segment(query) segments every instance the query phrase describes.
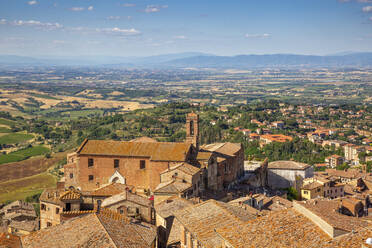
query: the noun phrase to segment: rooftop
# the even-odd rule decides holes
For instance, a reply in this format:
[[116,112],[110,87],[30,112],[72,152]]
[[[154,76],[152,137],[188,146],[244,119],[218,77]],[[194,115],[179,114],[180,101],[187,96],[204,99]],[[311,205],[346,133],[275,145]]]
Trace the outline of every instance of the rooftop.
[[242,225],[230,226],[222,226],[216,229],[216,231],[220,237],[236,248],[246,248],[248,243],[250,247],[307,247],[330,247],[360,248],[362,243],[365,243],[365,240],[372,235],[371,229],[365,228],[359,228],[356,232],[348,234],[332,239],[327,235],[316,225],[310,220],[292,208],[271,212],[267,215],[246,222]]
[[132,188],[134,187],[132,187],[124,184],[116,183],[113,183],[106,185],[99,188],[89,193],[89,195],[94,196],[111,196],[119,194],[123,192]]
[[181,180],[176,179],[174,180],[162,183],[159,184],[156,188],[154,192],[159,193],[167,193],[176,194],[184,192],[192,187],[192,184],[185,182],[181,181]]
[[162,174],[171,171],[176,170],[176,169],[181,171],[185,173],[190,175],[194,175],[198,173],[200,170],[199,168],[192,165],[188,163],[184,162],[179,164],[178,164],[167,169],[160,174]]
[[241,144],[226,142],[228,143],[217,143],[205,145],[201,147],[202,149],[213,152],[218,152],[218,153],[230,156],[235,156],[237,152],[241,150]]
[[168,200],[163,201],[156,205],[155,206],[156,214],[159,214],[161,217],[166,218],[173,215],[177,211],[193,205],[193,203],[183,198],[177,197],[179,196],[175,196],[173,197],[166,199]]
[[190,149],[191,144],[183,143],[157,142],[129,142],[121,141],[99,140],[85,140],[79,148],[77,153],[83,155],[104,155],[119,156],[142,157],[148,157],[154,161],[175,161],[182,162],[186,160],[186,155]]
[[268,166],[269,169],[282,169],[299,170],[303,170],[308,168],[310,167],[312,167],[308,164],[292,161],[275,161],[269,163]]
[[179,222],[196,237],[206,248],[219,247],[221,244],[221,239],[214,230],[223,226],[235,225],[256,217],[242,208],[230,205],[226,203],[220,202],[213,200],[208,200],[208,201],[192,206],[188,207],[176,212],[175,216]]
[[138,224],[130,223],[118,214],[108,210],[102,209],[99,214],[90,214],[69,220],[62,224],[50,227],[21,237],[22,244],[23,248],[48,248],[52,247],[59,248],[71,247],[110,248],[141,248],[150,247],[156,236],[156,227],[144,223]]

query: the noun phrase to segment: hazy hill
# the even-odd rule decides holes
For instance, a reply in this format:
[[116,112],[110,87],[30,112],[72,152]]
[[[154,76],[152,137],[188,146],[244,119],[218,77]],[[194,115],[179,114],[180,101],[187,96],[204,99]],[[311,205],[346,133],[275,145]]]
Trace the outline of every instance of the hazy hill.
[[0,65],[21,66],[27,65],[40,66],[50,65],[55,66],[67,66],[71,65],[82,66],[110,66],[133,67],[152,67],[183,68],[187,67],[202,68],[248,68],[271,67],[372,67],[372,53],[348,53],[337,55],[320,56],[308,55],[282,54],[258,55],[218,56],[194,52],[187,53],[167,54],[154,56],[144,57],[87,56],[75,57],[32,57],[5,55],[0,56]]

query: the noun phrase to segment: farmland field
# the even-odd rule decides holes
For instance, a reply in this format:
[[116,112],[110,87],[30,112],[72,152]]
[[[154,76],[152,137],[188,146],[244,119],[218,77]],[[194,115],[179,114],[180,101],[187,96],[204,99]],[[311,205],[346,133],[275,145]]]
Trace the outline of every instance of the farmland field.
[[34,137],[32,134],[16,133],[12,133],[0,137],[0,144],[12,144],[24,142],[33,138]]
[[45,189],[51,187],[55,187],[57,179],[49,173],[45,172],[40,174],[29,177],[26,177],[21,179],[13,180],[1,183],[0,184],[0,203],[8,201],[13,201],[17,200],[24,199],[29,196],[31,196],[41,192]]
[[50,151],[47,147],[40,145],[39,146],[35,146],[33,147],[27,148],[13,152],[10,153],[5,155],[0,155],[0,164],[15,162],[21,161],[29,158],[33,156],[36,156],[45,154],[49,152]]
[[0,133],[9,133],[12,131],[10,129],[2,126],[0,126]]
[[2,118],[0,118],[0,124],[3,125],[10,126],[16,123],[16,122]]

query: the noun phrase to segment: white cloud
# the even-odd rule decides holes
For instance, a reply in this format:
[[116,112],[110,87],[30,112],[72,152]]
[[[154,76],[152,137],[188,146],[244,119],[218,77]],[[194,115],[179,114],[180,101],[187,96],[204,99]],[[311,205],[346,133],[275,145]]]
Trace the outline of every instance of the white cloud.
[[80,12],[78,11],[82,11],[85,9],[82,7],[74,7],[70,8],[71,11]]
[[372,3],[372,0],[356,0],[360,3]]
[[125,3],[120,6],[127,7],[135,7],[136,5],[137,4],[129,3]]
[[29,0],[28,5],[36,5],[38,2],[34,0],[30,1]]
[[89,6],[87,9],[89,11],[91,11],[95,8],[93,6]]
[[362,11],[365,12],[372,12],[372,6],[366,6],[362,8]]
[[7,20],[5,19],[0,19],[0,24],[7,24]]
[[57,45],[62,44],[66,44],[66,41],[62,40],[53,40],[52,43]]
[[129,29],[121,29],[119,28],[116,27],[112,28],[98,28],[97,27],[96,32],[101,33],[114,35],[121,36],[132,36],[141,34],[141,32],[133,28]]
[[187,37],[183,35],[177,35],[179,36],[174,36],[174,39],[187,39]]
[[265,33],[263,34],[245,34],[245,37],[248,38],[270,38],[271,36],[271,34]]
[[106,18],[109,20],[119,20],[122,18],[119,16],[110,16]]
[[162,9],[168,8],[168,5],[161,5],[163,6],[157,5],[147,5],[145,9],[144,8],[144,12],[149,13],[153,13],[158,12]]
[[47,30],[54,30],[63,28],[63,25],[62,25],[58,23],[50,23],[48,22],[44,23],[39,21],[33,20],[23,21],[25,20],[16,20],[12,22],[9,24],[16,26],[30,26]]

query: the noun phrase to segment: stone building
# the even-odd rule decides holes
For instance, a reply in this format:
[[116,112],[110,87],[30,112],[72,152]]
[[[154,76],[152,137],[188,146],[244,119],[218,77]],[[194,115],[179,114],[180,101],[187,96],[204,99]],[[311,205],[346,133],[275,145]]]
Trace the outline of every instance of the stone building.
[[191,165],[200,169],[201,180],[188,182],[192,184],[193,195],[196,195],[200,191],[209,189],[214,190],[221,190],[226,188],[240,177],[244,175],[244,151],[241,144],[225,143],[220,143],[200,146],[199,141],[199,116],[194,113],[189,113],[186,118],[186,141],[180,143],[162,142],[158,142],[150,138],[141,138],[130,141],[86,140],[80,146],[75,153],[70,154],[67,159],[68,163],[64,167],[65,174],[64,181],[64,188],[75,188],[84,191],[91,191],[112,182],[116,182],[134,186],[137,192],[140,192],[151,195],[161,182],[161,173],[182,164],[184,166]]
[[297,162],[293,161],[275,161],[268,164],[268,182],[270,187],[274,189],[294,187],[299,192],[302,185],[302,180],[313,176],[313,167],[307,164]]
[[135,219],[154,224],[155,222],[155,213],[152,201],[147,198],[133,193],[128,190],[126,190],[119,194],[116,194],[103,200],[101,206],[104,208],[110,209],[124,215]]

